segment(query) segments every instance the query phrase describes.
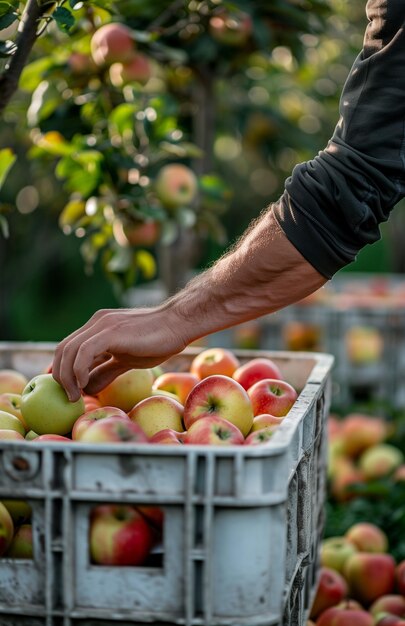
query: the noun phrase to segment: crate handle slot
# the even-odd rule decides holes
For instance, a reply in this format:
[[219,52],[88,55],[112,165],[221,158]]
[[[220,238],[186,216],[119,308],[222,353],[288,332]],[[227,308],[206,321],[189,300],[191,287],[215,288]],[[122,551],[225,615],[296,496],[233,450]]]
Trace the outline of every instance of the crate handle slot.
[[22,452],[16,453],[3,451],[3,463],[5,472],[12,478],[18,481],[22,481],[33,478],[38,472],[40,464],[38,454],[34,453],[26,453]]

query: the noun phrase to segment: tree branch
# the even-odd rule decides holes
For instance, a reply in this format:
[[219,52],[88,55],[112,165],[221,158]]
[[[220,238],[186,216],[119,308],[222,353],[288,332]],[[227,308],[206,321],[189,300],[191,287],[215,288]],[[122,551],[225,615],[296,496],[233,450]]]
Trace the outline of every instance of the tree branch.
[[49,6],[50,1],[32,0],[28,0],[19,25],[18,32],[15,42],[16,50],[12,56],[9,65],[0,77],[0,113],[4,110],[16,90],[17,90],[20,77],[37,37],[37,26],[40,19]]

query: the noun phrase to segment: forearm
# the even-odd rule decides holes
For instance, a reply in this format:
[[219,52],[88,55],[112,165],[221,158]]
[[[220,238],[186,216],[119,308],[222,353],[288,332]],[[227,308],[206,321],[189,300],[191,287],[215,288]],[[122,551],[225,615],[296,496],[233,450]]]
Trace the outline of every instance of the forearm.
[[168,314],[174,314],[179,320],[187,343],[207,334],[274,312],[305,297],[325,284],[326,279],[312,267],[288,240],[275,220],[272,211],[268,208],[257,221],[253,223],[236,245],[211,268],[193,280],[180,292],[163,305]]

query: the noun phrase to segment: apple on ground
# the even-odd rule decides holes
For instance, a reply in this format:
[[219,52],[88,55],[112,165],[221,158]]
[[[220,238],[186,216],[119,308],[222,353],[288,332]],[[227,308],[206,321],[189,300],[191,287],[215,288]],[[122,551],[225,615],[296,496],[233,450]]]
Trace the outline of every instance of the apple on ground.
[[379,527],[372,523],[365,522],[361,522],[353,525],[346,531],[345,538],[355,545],[358,551],[380,553],[387,552],[388,548],[388,536]]
[[165,372],[153,381],[152,390],[161,390],[175,394],[178,398],[181,404],[184,404],[191,390],[199,381],[198,377],[188,372]]
[[257,382],[264,379],[276,379],[281,380],[282,378],[281,372],[277,365],[272,360],[262,357],[260,358],[254,358],[237,368],[232,375],[234,379],[238,382],[247,390]]
[[405,617],[405,599],[402,595],[398,594],[389,594],[387,595],[381,596],[370,606],[369,610],[371,614],[375,617],[379,614],[384,612],[401,617]]
[[366,480],[372,480],[384,477],[394,472],[404,461],[404,455],[400,449],[390,444],[382,443],[373,446],[362,453],[359,459],[359,466]]
[[269,427],[264,428],[264,429],[251,432],[246,438],[243,445],[260,445],[268,442],[272,437],[274,433],[274,429]]
[[91,54],[94,61],[98,66],[110,65],[115,62],[129,61],[135,53],[135,46],[131,30],[123,24],[119,23],[109,23],[98,28],[92,37],[90,44],[91,48]]
[[184,444],[205,445],[218,445],[222,446],[235,445],[240,445],[244,444],[244,437],[237,426],[225,419],[215,416],[207,416],[199,419],[190,425],[184,437]]
[[6,557],[16,559],[33,559],[33,541],[32,524],[23,524],[16,529],[10,545],[5,555]]
[[405,560],[401,560],[396,567],[395,577],[396,581],[396,588],[401,595],[405,596]]
[[150,439],[150,443],[154,444],[181,445],[185,442],[183,440],[186,433],[184,432],[178,432],[170,428],[165,428],[155,433]]
[[90,555],[93,563],[103,565],[134,566],[142,565],[147,558],[153,545],[153,533],[146,519],[134,506],[117,504],[95,506],[91,513],[90,524]]
[[0,394],[6,393],[21,394],[26,385],[28,381],[26,377],[21,373],[15,370],[11,369],[0,369]]
[[85,431],[81,436],[80,443],[95,443],[99,444],[106,443],[120,443],[143,444],[148,443],[149,439],[140,426],[128,419],[124,419],[119,417],[108,417],[101,420],[94,421]]
[[316,591],[315,596],[310,612],[310,618],[317,620],[318,616],[330,607],[337,605],[340,602],[347,596],[347,584],[343,576],[338,572],[332,569],[325,567],[321,567],[319,581]]
[[213,375],[202,379],[191,391],[188,396],[184,409],[184,423],[187,430],[198,420],[205,417],[219,417],[229,421],[237,426],[245,437],[250,431],[253,421],[253,413],[251,403],[247,392],[238,382],[227,376],[223,375]]
[[14,526],[12,518],[9,512],[2,502],[0,502],[0,556],[3,556],[9,547],[13,538],[14,534]]
[[14,525],[17,526],[30,521],[32,516],[32,509],[30,505],[27,501],[23,500],[13,500],[5,499],[7,500],[2,500],[2,504],[6,507],[12,518]]
[[321,545],[320,556],[320,561],[321,565],[335,570],[343,574],[344,565],[348,558],[358,550],[355,545],[345,537],[335,536],[337,537],[331,537],[324,539]]
[[0,440],[20,440],[24,441],[25,437],[20,433],[15,430],[9,429],[0,429]]
[[115,378],[111,383],[98,393],[98,398],[102,405],[116,407],[126,412],[130,411],[137,403],[151,395],[152,389],[152,384],[154,379],[153,372],[149,369],[131,369]]
[[373,603],[378,597],[392,593],[394,589],[395,579],[395,560],[390,554],[376,553],[357,552],[348,558],[344,567],[344,575],[349,587],[350,595],[367,607]]
[[344,453],[352,457],[357,457],[367,449],[382,442],[387,436],[387,425],[383,419],[376,417],[372,417],[362,414],[354,413],[346,416],[341,423],[340,434],[342,441],[342,448]]
[[209,348],[199,353],[192,361],[190,365],[190,372],[199,379],[203,379],[209,376],[216,375],[221,375],[231,377],[239,366],[241,364],[232,351],[224,348]]
[[178,432],[184,431],[183,424],[183,414],[184,408],[182,404],[176,400],[164,395],[151,396],[141,401],[134,406],[128,414],[130,419],[141,427],[149,438],[164,429],[171,429]]
[[273,415],[267,414],[261,414],[254,417],[252,427],[250,432],[254,432],[265,428],[269,428],[273,430],[282,423],[284,417],[277,417]]
[[348,609],[341,607],[334,606],[334,607],[329,608],[320,615],[316,622],[316,626],[374,626],[374,619],[367,611],[360,609]]
[[264,379],[254,384],[247,392],[250,398],[255,416],[265,413],[268,413],[274,416],[279,417],[285,416],[290,410],[298,396],[296,390],[286,381],[274,379]]
[[62,386],[53,378],[52,374],[41,374],[30,380],[22,392],[21,403],[21,411],[23,418],[29,429],[34,431],[39,434],[53,434],[66,435],[70,432],[76,419],[84,412],[84,402],[82,396],[77,402],[70,402],[66,393]]
[[5,411],[0,410],[0,430],[13,430],[15,431],[24,437],[26,432],[24,427],[21,421],[14,415]]
[[98,407],[92,410],[87,411],[80,416],[78,418],[75,422],[72,429],[72,440],[80,440],[82,435],[87,429],[91,425],[98,420],[110,417],[118,417],[129,420],[128,414],[118,408],[109,406],[105,406],[101,407]]
[[176,163],[163,166],[159,171],[155,183],[155,188],[158,198],[163,205],[170,209],[175,209],[181,207],[187,207],[195,200],[198,190],[198,181],[196,176],[192,170],[183,164]]

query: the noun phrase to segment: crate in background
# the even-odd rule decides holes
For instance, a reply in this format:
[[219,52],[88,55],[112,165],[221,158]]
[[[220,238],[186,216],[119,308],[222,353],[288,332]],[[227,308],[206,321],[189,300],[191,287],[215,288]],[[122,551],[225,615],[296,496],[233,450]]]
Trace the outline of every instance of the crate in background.
[[[31,562],[0,558],[0,626],[54,626],[130,624],[142,623],[223,626],[304,626],[317,580],[319,549],[324,519],[325,475],[325,425],[330,402],[330,371],[333,359],[327,355],[238,351],[237,355],[242,362],[257,356],[268,356],[279,365],[284,378],[300,390],[299,398],[270,441],[262,446],[219,448],[203,446],[136,446],[46,442],[38,443],[2,441],[0,445],[0,499],[12,498],[28,500],[33,507],[34,558]],[[162,507],[165,517],[163,542],[155,564],[139,567],[104,567],[91,564],[89,556],[89,513],[94,505],[108,502],[143,504]],[[42,371],[52,359],[53,344],[0,344],[0,368],[15,368],[30,377]],[[166,362],[165,369],[187,370],[198,349],[190,349]]]

